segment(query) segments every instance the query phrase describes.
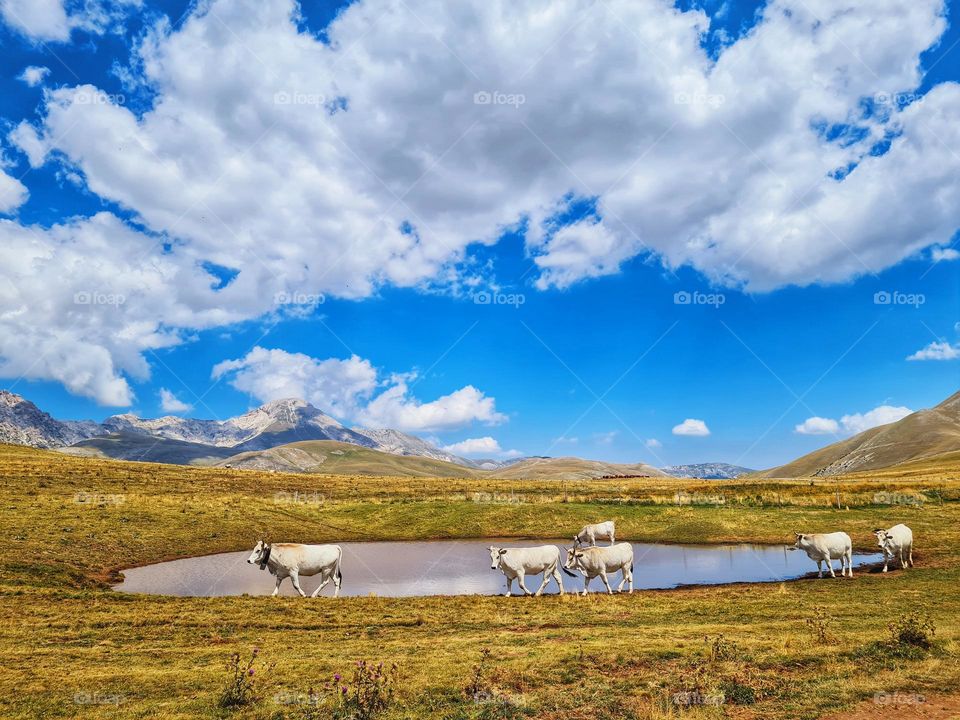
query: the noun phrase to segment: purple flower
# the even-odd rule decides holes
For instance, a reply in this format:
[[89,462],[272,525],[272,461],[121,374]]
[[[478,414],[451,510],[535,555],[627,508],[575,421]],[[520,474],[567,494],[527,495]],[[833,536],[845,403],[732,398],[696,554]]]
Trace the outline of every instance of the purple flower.
[[346,686],[342,686],[341,690],[343,695],[346,695],[348,691],[348,689]]
[[338,673],[337,672],[334,676],[334,680],[338,683],[341,679],[341,675]]
[[254,670],[253,668],[249,668],[248,673],[249,676],[253,676],[254,674]]

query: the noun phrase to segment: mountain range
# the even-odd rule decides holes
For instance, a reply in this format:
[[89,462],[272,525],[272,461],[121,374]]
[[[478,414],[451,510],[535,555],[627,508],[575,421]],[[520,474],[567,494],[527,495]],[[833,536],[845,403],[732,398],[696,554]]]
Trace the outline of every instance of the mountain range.
[[52,449],[75,455],[188,465],[210,465],[276,471],[307,472],[337,472],[376,475],[427,475],[451,477],[494,476],[506,478],[551,478],[571,480],[610,477],[688,477],[706,479],[729,479],[743,476],[783,478],[832,475],[887,467],[960,450],[960,392],[928,410],[921,410],[891,424],[875,427],[772,469],[758,472],[724,462],[669,466],[661,469],[642,463],[622,464],[568,457],[538,457],[472,460],[452,454],[422,439],[394,429],[349,428],[301,399],[286,399],[269,402],[240,416],[221,421],[165,417],[146,420],[132,414],[113,415],[100,423],[92,421],[59,421],[17,394],[0,390],[0,442]]

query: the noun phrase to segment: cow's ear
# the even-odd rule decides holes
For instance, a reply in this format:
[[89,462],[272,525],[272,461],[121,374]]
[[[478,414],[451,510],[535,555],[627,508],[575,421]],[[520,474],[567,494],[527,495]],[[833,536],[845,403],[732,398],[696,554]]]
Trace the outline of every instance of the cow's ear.
[[582,552],[580,553],[576,553],[574,557],[581,558],[585,555]]
[[499,552],[500,555],[503,555],[507,553],[507,549],[501,549]]

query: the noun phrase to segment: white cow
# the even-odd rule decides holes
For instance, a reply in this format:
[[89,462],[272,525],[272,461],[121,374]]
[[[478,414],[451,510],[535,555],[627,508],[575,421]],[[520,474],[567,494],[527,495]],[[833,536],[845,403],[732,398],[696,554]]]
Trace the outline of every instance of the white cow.
[[584,584],[583,595],[587,594],[589,581],[593,578],[599,576],[606,587],[608,593],[613,594],[607,577],[608,573],[622,572],[622,579],[616,591],[622,591],[624,584],[629,581],[629,592],[633,593],[633,572],[634,554],[632,545],[628,543],[620,543],[609,547],[591,547],[579,548],[575,547],[567,550],[565,569],[569,568],[578,570],[584,575]]
[[794,548],[804,550],[810,559],[816,561],[818,569],[818,577],[823,578],[822,562],[826,562],[831,576],[835,578],[835,573],[832,564],[833,559],[841,559],[841,576],[853,577],[852,564],[852,542],[850,537],[845,531],[821,534],[809,534],[795,533],[796,539]]
[[277,578],[272,597],[278,594],[281,582],[285,577],[290,577],[294,588],[303,597],[307,597],[299,583],[299,576],[309,577],[320,574],[322,581],[310,597],[315,597],[332,579],[335,587],[334,597],[338,596],[341,586],[342,575],[341,571],[342,549],[337,545],[310,545],[290,543],[280,543],[268,544],[260,540],[246,562],[259,565],[261,570],[266,569]]
[[[506,578],[507,598],[511,595],[513,579],[517,580],[520,587],[525,594],[540,596],[551,577],[556,581],[560,595],[565,594],[560,574],[561,558],[559,549],[551,544],[537,547],[521,548],[501,548],[493,546],[489,547],[492,570],[500,569]],[[541,572],[545,577],[536,593],[531,593],[525,585],[524,578],[528,575],[539,575]],[[564,569],[569,576],[575,576]]]
[[611,547],[614,545],[615,526],[614,521],[607,521],[599,523],[585,526],[574,538],[574,547],[586,544],[592,546],[596,546],[596,539],[609,539]]
[[913,568],[914,563],[912,558],[913,534],[910,528],[903,524],[899,524],[887,530],[878,529],[874,531],[878,541],[879,546],[883,549],[885,562],[883,572],[888,572],[888,564],[891,559],[899,558],[902,569],[906,569],[908,565]]

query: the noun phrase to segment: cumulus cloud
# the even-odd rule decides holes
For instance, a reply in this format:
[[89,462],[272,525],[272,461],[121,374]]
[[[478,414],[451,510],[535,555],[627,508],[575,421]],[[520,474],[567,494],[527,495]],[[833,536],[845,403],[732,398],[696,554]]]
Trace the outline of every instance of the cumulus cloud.
[[710,435],[710,431],[706,424],[703,420],[688,418],[681,423],[672,428],[672,434],[680,436],[689,436],[700,437]]
[[909,361],[938,360],[952,360],[960,357],[960,347],[944,341],[942,342],[935,341],[905,358]]
[[657,449],[662,447],[662,443],[658,439],[654,438],[649,438],[644,441],[645,448],[646,447],[649,449]]
[[[960,161],[942,147],[960,146],[960,84],[942,83],[905,107],[890,97],[920,87],[920,54],[937,42],[946,27],[943,0],[769,0],[753,30],[711,60],[699,43],[710,21],[701,10],[680,11],[670,0],[648,2],[569,0],[516,3],[505,0],[360,0],[349,5],[324,32],[325,42],[304,28],[294,0],[214,0],[193,4],[183,23],[160,22],[145,34],[125,75],[153,92],[152,108],[139,115],[87,84],[48,91],[40,123],[21,123],[10,136],[34,166],[63,162],[94,194],[127,208],[150,232],[174,239],[179,269],[158,279],[175,301],[200,310],[200,322],[185,313],[171,325],[167,301],[151,316],[119,308],[111,328],[163,328],[167,338],[209,322],[213,310],[244,319],[272,311],[277,292],[365,298],[382,286],[457,285],[472,244],[492,244],[509,228],[522,231],[541,288],[560,287],[616,272],[630,258],[641,257],[672,267],[691,265],[715,281],[762,291],[790,284],[840,281],[889,266],[923,249],[948,242],[960,223]],[[63,40],[77,23],[105,29],[129,2],[84,2],[85,15],[70,15],[57,0],[0,0],[4,19],[31,37]],[[144,367],[142,340],[116,344],[95,336],[80,352],[102,352],[107,371],[70,373],[70,388],[117,400],[130,393],[92,391],[98,374],[123,389],[128,366]],[[237,270],[236,280],[218,294],[171,284],[202,260]],[[452,409],[418,404],[398,387],[388,413],[418,425]],[[69,264],[70,247],[56,245],[27,282],[41,284],[54,265]],[[9,327],[29,335],[41,312],[25,306]],[[126,255],[126,233],[107,239],[99,256]],[[453,404],[482,406],[482,398],[464,388]],[[54,380],[53,364],[40,364],[31,373]],[[171,264],[158,243],[148,260]],[[594,207],[586,217],[568,211],[583,201]]]
[[949,261],[960,259],[960,251],[951,247],[935,247],[931,249],[931,258],[934,262]]
[[903,406],[897,406],[881,405],[865,413],[858,413],[842,416],[840,422],[845,431],[850,434],[856,434],[877,426],[895,422],[913,413],[913,409]]
[[27,66],[17,78],[31,87],[35,87],[41,84],[45,78],[50,72],[50,68],[43,66]]
[[808,435],[822,435],[837,434],[840,428],[839,424],[836,420],[817,416],[814,416],[807,419],[802,423],[795,426],[795,432],[799,434]]
[[20,180],[9,175],[0,168],[0,213],[5,214],[11,213],[22,205],[27,200],[29,193],[27,189]]
[[74,3],[69,12],[65,0],[0,0],[0,16],[10,27],[33,41],[62,42],[69,40],[73,29],[81,29],[94,34],[101,34],[113,28],[130,9],[141,6],[141,0],[85,0],[82,4]]
[[814,416],[795,426],[795,433],[809,435],[853,435],[877,426],[895,422],[912,413],[910,408],[902,406],[881,405],[865,413],[859,413],[844,415],[838,421],[834,419]]
[[220,362],[212,370],[213,379],[228,377],[232,386],[264,402],[290,397],[302,398],[334,416],[351,420],[372,428],[391,428],[407,431],[440,431],[466,426],[476,422],[492,425],[506,421],[506,417],[495,410],[495,400],[469,385],[430,402],[422,402],[412,395],[409,387],[410,375],[392,375],[381,383],[378,371],[370,362],[355,355],[345,360],[334,358],[320,360],[301,353],[256,347],[242,358]]
[[165,388],[160,388],[159,393],[161,408],[164,412],[175,414],[187,412],[192,409],[193,406],[180,400],[169,390]]
[[460,455],[485,456],[498,456],[504,453],[497,440],[488,436],[468,439],[445,446],[444,450]]

